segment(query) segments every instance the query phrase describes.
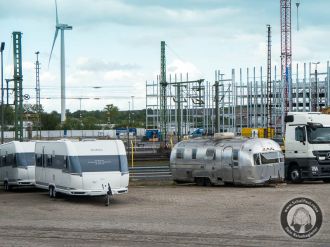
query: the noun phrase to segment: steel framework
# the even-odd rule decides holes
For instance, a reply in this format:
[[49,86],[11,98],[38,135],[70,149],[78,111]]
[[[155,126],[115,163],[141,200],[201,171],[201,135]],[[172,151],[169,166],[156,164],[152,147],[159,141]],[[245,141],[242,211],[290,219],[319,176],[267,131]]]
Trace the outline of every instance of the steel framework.
[[166,117],[167,107],[167,91],[166,70],[166,64],[165,45],[165,41],[161,41],[161,55],[160,82],[160,124],[161,140],[165,142],[166,145],[167,121]]
[[15,110],[14,124],[15,128],[15,140],[23,141],[23,115],[24,111],[23,106],[23,89],[22,84],[23,80],[22,73],[22,60],[21,43],[21,39],[22,33],[20,32],[13,32],[13,51],[14,73],[13,77],[14,85],[14,94],[15,100],[14,98]]

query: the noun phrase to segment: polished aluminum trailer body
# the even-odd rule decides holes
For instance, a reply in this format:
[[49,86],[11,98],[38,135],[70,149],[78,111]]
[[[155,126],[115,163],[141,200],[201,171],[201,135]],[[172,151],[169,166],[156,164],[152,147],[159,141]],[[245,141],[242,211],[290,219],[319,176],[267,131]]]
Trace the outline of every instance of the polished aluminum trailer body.
[[257,138],[251,139],[240,137],[233,137],[224,139],[204,138],[199,138],[183,141],[175,145],[171,153],[170,163],[173,179],[178,182],[195,182],[200,185],[229,183],[249,185],[256,184],[263,184],[272,181],[283,181],[284,175],[284,157],[280,147],[277,143],[269,139]]

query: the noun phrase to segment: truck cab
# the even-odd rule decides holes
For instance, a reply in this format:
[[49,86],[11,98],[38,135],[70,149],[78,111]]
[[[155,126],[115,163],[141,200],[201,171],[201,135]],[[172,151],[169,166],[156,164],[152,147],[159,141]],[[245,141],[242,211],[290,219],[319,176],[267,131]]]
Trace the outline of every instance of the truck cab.
[[317,112],[289,112],[285,119],[286,124],[285,143],[285,170],[286,178],[294,183],[298,183],[307,180],[322,180],[325,182],[330,182],[330,115],[324,114]]

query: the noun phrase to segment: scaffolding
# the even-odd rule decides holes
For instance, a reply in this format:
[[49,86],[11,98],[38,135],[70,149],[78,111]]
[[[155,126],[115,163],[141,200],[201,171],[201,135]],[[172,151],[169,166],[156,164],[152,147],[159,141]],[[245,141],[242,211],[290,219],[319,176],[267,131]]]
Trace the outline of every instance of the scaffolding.
[[[182,74],[178,75],[174,75],[169,75],[167,84],[166,95],[162,95],[160,79],[157,76],[157,82],[146,82],[146,129],[160,129],[162,128],[167,130],[166,135],[176,135],[179,141],[182,137],[182,136],[190,133],[193,129],[198,128],[208,129],[208,124],[211,123],[209,117],[207,117],[208,113],[211,112],[210,101],[206,102],[208,98],[205,91],[210,92],[210,83],[204,81],[204,79],[193,80],[189,80],[189,75],[187,74],[184,80]],[[166,105],[166,110],[164,113],[165,122],[161,120],[161,99],[165,99],[164,102]],[[210,111],[207,113],[207,109]]]
[[[248,68],[246,70],[246,75],[244,76],[241,68],[239,71],[239,80],[235,81],[235,70],[232,70],[231,78],[222,80],[223,90],[220,90],[220,98],[223,98],[220,113],[222,119],[221,126],[221,131],[228,132],[233,132],[240,135],[242,128],[267,128],[267,121],[271,122],[277,136],[282,136],[285,128],[284,124],[283,113],[286,109],[285,100],[285,81],[281,80],[277,73],[277,67],[275,66],[272,73],[271,83],[270,88],[272,89],[270,103],[271,101],[271,113],[267,112],[267,98],[269,91],[267,94],[267,77],[263,73],[263,68],[258,69],[254,66],[252,70]],[[313,101],[315,101],[317,112],[330,105],[330,96],[329,92],[330,86],[329,80],[330,76],[329,62],[327,62],[325,72],[312,71],[312,63],[308,63],[308,70],[305,62],[303,65],[302,74],[299,69],[298,63],[293,74],[293,79],[291,84],[292,112],[308,112],[313,111]],[[218,75],[214,80],[218,81]]]
[[[283,136],[284,128],[283,112],[285,112],[285,104],[284,100],[285,88],[280,71],[275,65],[270,71],[261,67],[256,67],[236,70],[232,69],[228,75],[219,70],[215,70],[215,82],[213,83],[203,80],[190,80],[187,73],[185,80],[182,75],[169,75],[166,98],[166,128],[168,132],[177,135],[178,139],[183,135],[187,135],[197,128],[203,128],[207,133],[222,132],[233,132],[239,136],[242,132],[242,128],[267,128],[267,123],[271,122],[271,127],[274,128],[276,136]],[[325,71],[312,70],[313,63],[296,64],[293,70],[291,87],[292,111],[305,112],[313,111],[313,99],[316,99],[316,109],[320,110],[330,106],[330,71],[329,62],[324,66],[318,65],[322,68],[326,67]],[[146,129],[160,129],[160,107],[159,103],[160,89],[159,77],[156,82],[146,82]],[[270,106],[271,111],[269,116],[267,101]],[[271,95],[266,89],[271,87]],[[267,96],[271,96],[270,101]],[[267,78],[268,73],[271,77]]]

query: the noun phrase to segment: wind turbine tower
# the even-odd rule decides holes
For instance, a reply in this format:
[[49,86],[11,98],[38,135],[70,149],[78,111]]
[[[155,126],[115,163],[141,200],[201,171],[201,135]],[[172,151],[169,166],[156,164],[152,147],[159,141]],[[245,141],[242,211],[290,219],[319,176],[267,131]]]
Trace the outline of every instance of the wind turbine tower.
[[64,35],[64,31],[67,30],[72,30],[72,26],[70,26],[66,24],[61,24],[59,23],[57,7],[57,1],[55,0],[56,18],[56,26],[54,38],[50,55],[49,60],[49,64],[50,62],[53,50],[59,30],[61,31],[61,122],[62,124],[65,120],[66,103],[65,84],[65,50]]

